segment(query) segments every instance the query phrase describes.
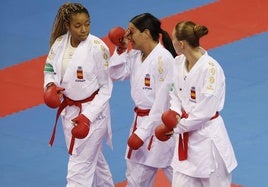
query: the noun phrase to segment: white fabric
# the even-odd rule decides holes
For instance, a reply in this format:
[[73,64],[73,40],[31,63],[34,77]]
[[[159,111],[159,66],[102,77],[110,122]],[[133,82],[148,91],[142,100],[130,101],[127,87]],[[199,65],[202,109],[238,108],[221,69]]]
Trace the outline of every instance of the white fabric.
[[[112,147],[112,135],[109,102],[112,91],[112,82],[108,73],[108,62],[110,57],[108,48],[102,40],[90,34],[87,39],[79,44],[74,53],[64,74],[63,78],[61,78],[62,66],[64,51],[68,42],[68,38],[69,32],[56,40],[51,49],[47,58],[46,67],[54,67],[52,72],[45,69],[44,76],[44,86],[50,82],[54,82],[60,87],[65,88],[64,95],[73,100],[80,100],[88,98],[94,92],[99,89],[98,93],[92,101],[82,104],[82,112],[90,121],[90,131],[87,137],[83,139],[75,139],[75,141],[73,153],[69,160],[67,179],[68,183],[67,186],[87,186],[91,186],[94,178],[98,177],[98,180],[106,180],[106,178],[110,178],[110,184],[113,183],[111,175],[107,164],[101,155],[102,153],[101,146],[104,138],[107,137],[107,143]],[[61,114],[64,134],[67,148],[69,148],[71,137],[71,131],[73,127],[71,120],[79,115],[79,109],[75,106],[67,106]],[[107,168],[105,172],[97,172],[98,168]],[[98,173],[100,175],[92,177]],[[80,74],[76,71],[81,70]]]
[[173,176],[174,174],[174,177],[172,183],[172,187],[186,187],[184,186],[191,187],[230,187],[231,185],[232,174],[227,171],[224,163],[215,146],[213,146],[214,153],[215,159],[215,164],[214,166],[215,170],[210,174],[209,178],[197,178],[189,176],[188,176],[177,171],[174,171]]
[[[132,160],[127,160],[127,166],[126,177],[128,182],[127,183],[126,187],[152,187],[154,184],[155,179],[157,174],[158,168],[147,166],[130,161]],[[168,179],[171,183],[172,179],[173,171],[171,166],[169,166],[167,167],[162,169],[168,178]]]
[[[168,91],[171,85],[172,77],[172,71],[174,63],[174,59],[170,53],[160,44],[158,44],[142,63],[142,56],[141,51],[136,50],[132,50],[128,53],[126,52],[119,55],[115,52],[112,56],[110,62],[109,71],[112,79],[119,80],[123,80],[130,79],[131,89],[131,95],[136,107],[143,109],[151,109],[149,116],[138,117],[137,122],[137,129],[135,132],[140,138],[144,140],[144,145],[137,150],[133,150],[130,159],[131,161],[153,167],[163,168],[169,166],[170,164],[173,153],[175,140],[172,138],[164,143],[160,141],[154,136],[152,146],[148,151],[148,147],[150,139],[154,134],[156,126],[162,123],[161,118],[162,113],[169,108],[169,95]],[[129,133],[132,134],[133,123]],[[126,156],[128,152],[128,148],[126,149]],[[135,120],[135,113],[134,118]]]
[[[112,187],[114,186],[113,182],[112,175],[104,157],[101,150],[102,146],[103,129],[99,129],[92,133],[88,136],[86,141],[82,141],[84,142],[78,147],[79,151],[80,149],[79,154],[74,154],[70,156],[68,166],[67,183],[67,187],[78,187],[76,186],[87,187],[89,186],[94,187]],[[77,142],[82,140],[76,139]]]
[[193,177],[207,178],[214,170],[214,159],[211,158],[212,150],[212,145],[215,145],[220,154],[229,173],[237,166],[237,161],[222,118],[220,115],[217,119],[209,120],[217,111],[221,111],[223,107],[225,98],[225,78],[223,70],[216,60],[209,56],[205,50],[201,49],[203,51],[203,55],[195,64],[186,77],[185,77],[183,73],[186,67],[185,62],[185,56],[181,55],[175,58],[174,84],[171,90],[171,109],[179,113],[180,113],[183,108],[189,115],[187,119],[182,119],[175,130],[177,139],[178,140],[178,133],[189,132],[188,159],[183,161],[178,161],[178,141],[175,150],[172,165],[174,170]]
[[71,60],[76,48],[72,47],[70,40],[71,37],[69,36],[67,44],[63,57],[62,64],[61,79],[62,79],[69,64],[69,63]]

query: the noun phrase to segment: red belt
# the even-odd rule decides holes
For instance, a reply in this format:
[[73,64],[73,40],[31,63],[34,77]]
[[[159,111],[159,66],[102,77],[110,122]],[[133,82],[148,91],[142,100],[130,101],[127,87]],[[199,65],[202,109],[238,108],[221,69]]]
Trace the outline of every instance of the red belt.
[[[64,95],[63,96],[63,100],[59,107],[57,111],[55,122],[51,137],[49,143],[50,146],[52,146],[54,142],[56,131],[56,130],[58,119],[60,115],[64,108],[68,107],[66,106],[70,106],[74,105],[78,107],[79,109],[79,114],[81,113],[82,107],[82,103],[84,103],[92,101],[99,90],[97,90],[89,97],[83,100],[81,100],[75,101],[69,98]],[[71,155],[74,144],[74,138],[72,137],[71,143],[69,148],[69,152]]]
[[[187,132],[184,133],[179,135],[179,139],[178,152],[178,156],[180,161],[186,160],[188,155],[188,147],[189,133]],[[182,112],[181,119],[184,118],[188,118],[188,114],[183,110]],[[215,112],[217,113],[212,117],[209,119],[212,120],[218,117],[219,116],[219,112]]]
[[[132,133],[134,133],[134,132],[137,128],[137,117],[140,116],[148,116],[150,111],[150,109],[139,109],[137,106],[136,108],[135,106],[134,111],[136,114],[136,115],[133,127]],[[127,158],[130,158],[132,153],[132,149],[130,147],[127,155]]]

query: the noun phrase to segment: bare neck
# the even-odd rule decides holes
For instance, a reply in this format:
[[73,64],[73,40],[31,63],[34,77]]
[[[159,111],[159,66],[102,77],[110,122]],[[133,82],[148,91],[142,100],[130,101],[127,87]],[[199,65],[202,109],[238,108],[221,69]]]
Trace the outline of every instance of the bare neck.
[[196,49],[193,49],[187,53],[185,54],[186,58],[186,67],[188,72],[189,72],[199,59],[203,54],[201,52],[199,48],[194,48]]
[[144,61],[147,57],[158,44],[158,42],[148,42],[147,45],[146,44],[142,50],[141,49],[142,53],[142,61]]

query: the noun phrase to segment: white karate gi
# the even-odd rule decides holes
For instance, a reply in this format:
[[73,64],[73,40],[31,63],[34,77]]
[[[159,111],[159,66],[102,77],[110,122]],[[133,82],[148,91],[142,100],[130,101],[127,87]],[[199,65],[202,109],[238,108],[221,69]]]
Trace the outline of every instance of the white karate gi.
[[[127,158],[129,147],[126,151],[127,169],[126,175],[128,183],[127,187],[148,187],[152,186],[156,172],[158,168],[165,168],[164,170],[171,181],[172,175],[172,168],[169,166],[171,161],[175,144],[175,140],[172,138],[165,142],[159,141],[154,135],[154,133],[156,126],[162,123],[161,118],[162,113],[168,109],[169,105],[169,89],[171,85],[173,64],[174,64],[174,59],[170,53],[160,44],[158,44],[142,63],[141,61],[142,55],[141,51],[132,49],[129,53],[126,52],[119,55],[115,52],[114,53],[110,60],[109,67],[109,71],[112,79],[121,80],[130,79],[131,89],[131,95],[136,107],[143,109],[150,109],[149,116],[138,116],[137,121],[137,129],[135,132],[144,142],[143,146],[137,150],[133,150],[130,159]],[[150,151],[148,148],[152,135],[153,137]],[[130,130],[130,134],[132,134],[134,122]],[[136,116],[134,112],[134,120]]]
[[[102,153],[102,144],[105,137],[107,138],[107,143],[112,147],[111,136],[112,138],[109,102],[112,91],[112,82],[108,74],[108,62],[110,57],[109,50],[105,43],[98,38],[90,34],[86,40],[81,42],[78,47],[74,50],[74,53],[66,52],[66,49],[70,49],[70,35],[67,33],[56,40],[51,48],[46,62],[44,74],[44,86],[50,82],[55,82],[57,86],[64,88],[63,94],[69,98],[76,101],[85,99],[92,95],[95,91],[99,89],[98,93],[92,101],[82,104],[82,109],[81,113],[85,115],[90,121],[90,130],[88,135],[83,139],[75,139],[74,149],[72,154],[69,158],[67,178],[67,187],[88,187],[93,186],[106,187],[114,186],[111,174],[108,166]],[[69,148],[71,137],[71,131],[73,127],[71,120],[79,115],[79,108],[75,106],[67,106],[61,114],[64,133],[67,147]],[[66,66],[66,55],[70,54],[69,61]]]
[[[219,112],[223,109],[225,97],[225,76],[221,67],[216,60],[209,56],[205,50],[200,48],[203,52],[202,56],[188,73],[186,70],[186,59],[184,55],[181,55],[175,58],[174,79],[174,84],[171,90],[171,109],[180,114],[183,108],[189,115],[187,119],[182,119],[175,130],[177,142],[172,163],[174,173],[173,178],[173,186],[176,187],[184,186],[183,179],[177,180],[178,177],[187,176],[193,177],[193,180],[200,180],[196,178],[203,178],[206,180],[212,176],[216,177],[212,174],[219,171],[216,171],[221,168],[220,175],[226,175],[226,177],[222,179],[218,178],[215,183],[208,186],[216,186],[218,187],[227,185],[220,185],[220,180],[225,180],[230,182],[230,173],[237,165],[237,161],[222,118],[221,116],[211,120],[210,118],[214,116],[217,111]],[[179,161],[178,156],[178,135],[185,132],[189,132],[188,153],[188,160]],[[185,186],[198,186],[195,184],[190,182]],[[219,166],[223,164],[223,168]]]

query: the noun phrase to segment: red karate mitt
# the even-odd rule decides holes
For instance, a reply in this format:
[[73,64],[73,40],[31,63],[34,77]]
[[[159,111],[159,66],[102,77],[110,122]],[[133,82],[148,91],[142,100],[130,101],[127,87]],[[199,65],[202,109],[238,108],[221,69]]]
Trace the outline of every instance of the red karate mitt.
[[132,134],[128,139],[128,146],[132,149],[136,150],[140,148],[144,143],[142,139],[134,133],[132,133]]
[[165,125],[166,126],[170,129],[171,129],[175,128],[178,122],[178,121],[177,117],[178,113],[170,109],[166,111],[162,114],[161,118],[162,120],[162,121]]
[[62,93],[60,92],[64,91],[64,88],[58,87],[53,83],[52,84],[52,85],[48,87],[47,88],[44,93],[44,101],[47,106],[51,108],[55,108],[59,107],[60,103],[61,105],[61,101]]
[[123,46],[123,41],[125,33],[125,30],[121,27],[115,27],[113,28],[109,31],[108,36],[109,40],[116,46],[124,47]]
[[155,135],[157,139],[161,141],[165,141],[169,140],[173,133],[173,129],[168,128],[166,125],[162,124],[161,124],[157,126],[155,130]]
[[124,37],[126,32],[125,31],[123,28],[118,26],[113,28],[109,31],[108,36],[109,40],[116,46],[117,46],[117,53],[119,54],[123,53],[126,49],[127,48],[125,43],[124,42]]
[[77,118],[72,119],[73,122],[76,123],[75,128],[74,126],[71,132],[74,138],[82,139],[86,137],[88,135],[90,128],[90,123],[89,119],[82,114],[81,114],[76,117]]

